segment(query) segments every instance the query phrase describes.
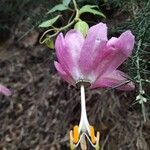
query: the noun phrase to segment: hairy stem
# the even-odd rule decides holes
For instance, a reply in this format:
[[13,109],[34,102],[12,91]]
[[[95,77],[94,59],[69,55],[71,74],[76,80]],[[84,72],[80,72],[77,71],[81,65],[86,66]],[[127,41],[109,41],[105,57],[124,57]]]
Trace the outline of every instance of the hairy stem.
[[143,98],[144,100],[143,94],[145,93],[143,89],[142,82],[142,80],[140,72],[140,62],[139,51],[141,47],[142,42],[141,38],[138,43],[137,52],[137,57],[136,61],[137,69],[137,77],[139,85],[139,96],[141,97],[140,101],[141,101],[142,112],[144,119],[145,122],[146,120],[146,115],[144,102]]

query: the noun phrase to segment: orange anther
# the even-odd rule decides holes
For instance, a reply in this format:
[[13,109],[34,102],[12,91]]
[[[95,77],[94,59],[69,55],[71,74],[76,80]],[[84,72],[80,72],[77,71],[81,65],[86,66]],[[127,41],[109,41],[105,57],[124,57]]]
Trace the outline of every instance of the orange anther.
[[93,126],[90,126],[90,135],[92,143],[95,144],[96,142],[95,131]]
[[77,126],[74,126],[73,131],[73,143],[77,144],[76,143],[78,142],[79,138],[79,126],[75,125]]

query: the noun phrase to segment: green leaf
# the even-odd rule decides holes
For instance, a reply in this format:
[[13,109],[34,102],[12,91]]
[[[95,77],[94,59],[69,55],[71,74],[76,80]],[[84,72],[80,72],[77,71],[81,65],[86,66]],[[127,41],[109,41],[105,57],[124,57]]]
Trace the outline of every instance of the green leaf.
[[95,15],[98,15],[102,17],[106,18],[104,14],[98,10],[97,10],[93,8],[98,8],[98,6],[96,5],[86,5],[82,7],[79,11],[80,14],[87,13],[91,13]]
[[52,13],[56,11],[60,11],[67,10],[69,8],[65,5],[63,4],[59,4],[55,6],[47,12],[47,14]]
[[39,27],[44,28],[50,27],[51,26],[57,21],[60,16],[60,15],[57,16],[49,20],[42,22],[39,26]]
[[63,4],[66,6],[68,6],[71,1],[72,0],[63,0]]

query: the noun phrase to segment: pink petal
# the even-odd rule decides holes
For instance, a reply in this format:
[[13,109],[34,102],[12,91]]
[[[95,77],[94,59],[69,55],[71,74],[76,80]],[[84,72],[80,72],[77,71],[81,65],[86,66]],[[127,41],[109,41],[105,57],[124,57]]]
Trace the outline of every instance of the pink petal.
[[71,30],[66,34],[65,39],[62,34],[62,33],[59,34],[56,40],[55,44],[56,52],[58,60],[61,65],[61,66],[64,71],[75,79],[79,79],[80,75],[81,74],[78,66],[78,62],[81,50],[82,45],[83,47],[84,38],[81,33],[75,30]]
[[132,51],[134,44],[134,37],[131,32],[132,31],[126,31],[118,38],[112,37],[107,43],[107,45],[103,51],[103,53],[102,57],[99,61],[99,64],[95,71],[95,75],[96,73],[98,77],[96,78],[100,78],[101,75],[110,73],[117,69],[128,57],[132,52]]
[[109,74],[101,76],[96,82],[92,84],[91,88],[97,88],[104,87],[102,88],[107,87],[116,88],[120,90],[131,91],[129,90],[134,90],[135,87],[132,81],[126,82],[129,80],[129,76],[122,72],[118,70],[115,70],[115,71]]
[[118,39],[117,38],[115,39],[110,39],[110,41],[108,41],[108,45],[113,47],[117,49],[120,49],[124,55],[126,55],[128,57],[130,56],[134,47],[135,39],[134,35],[132,34],[130,30],[127,31],[123,33],[122,33]]
[[106,24],[100,23],[96,25],[91,27],[89,30],[83,46],[81,51],[81,55],[80,58],[79,63],[81,70],[84,75],[88,74],[95,68],[96,68],[99,63],[100,60],[103,52],[102,50],[103,50],[106,44],[107,38],[107,28]]
[[118,38],[114,38],[114,37],[109,40],[107,44],[107,49],[111,50],[112,52],[112,53],[108,59],[109,62],[106,67],[107,67],[107,72],[111,72],[119,67],[131,54],[134,46],[134,42],[135,42],[133,34],[132,35],[131,31],[127,31],[123,33],[122,33],[120,37]]
[[55,44],[56,53],[58,60],[61,65],[63,69],[66,73],[71,75],[72,69],[73,71],[74,64],[68,48],[66,44],[65,40],[62,33],[61,33],[57,36]]
[[64,71],[59,63],[55,61],[54,63],[55,67],[57,70],[59,74],[64,80],[68,82],[68,83],[73,85],[74,83],[74,81],[71,76]]
[[0,93],[4,94],[6,96],[10,96],[11,95],[11,91],[6,87],[0,84]]
[[69,49],[69,52],[72,58],[75,62],[77,62],[79,58],[81,50],[82,47],[84,42],[84,38],[82,34],[79,32],[75,30],[71,30],[69,31],[68,31],[65,37],[66,44]]

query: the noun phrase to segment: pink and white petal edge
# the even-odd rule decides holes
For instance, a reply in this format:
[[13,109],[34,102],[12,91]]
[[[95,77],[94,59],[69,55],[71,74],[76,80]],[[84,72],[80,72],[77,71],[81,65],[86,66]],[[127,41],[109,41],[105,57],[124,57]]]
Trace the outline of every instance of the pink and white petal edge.
[[118,49],[123,52],[125,56],[128,57],[130,56],[134,47],[135,39],[135,38],[131,31],[129,30],[128,30],[124,32],[117,38],[113,37],[108,41],[107,46],[113,47],[114,49]]
[[104,75],[99,78],[96,82],[91,85],[91,87],[92,89],[97,88],[103,88],[107,87],[111,88],[115,88],[119,90],[130,91],[135,89],[135,86],[133,82],[129,80],[129,76],[122,72],[118,70],[116,70],[110,74]]
[[95,66],[93,61],[98,57],[96,56],[100,55],[101,51],[100,48],[101,50],[104,44],[105,46],[105,44],[107,40],[107,28],[106,24],[100,23],[96,25],[91,27],[89,30],[86,38],[81,51],[81,55],[79,61],[79,65],[83,74],[85,74],[85,75],[90,73],[93,68],[93,64]]
[[58,60],[58,61],[61,65],[61,66],[63,69],[67,74],[71,74],[72,70],[74,66],[74,64],[68,48],[66,44],[65,40],[62,33],[61,33],[57,36],[55,44],[56,53]]
[[54,61],[55,68],[56,68],[60,76],[67,82],[72,85],[76,84],[75,83],[72,77],[63,70],[60,64],[56,61]]
[[81,50],[82,47],[84,42],[84,38],[82,34],[80,32],[73,29],[69,31],[68,31],[65,36],[65,40],[66,44],[69,49],[70,56],[71,56],[73,60],[74,58],[74,61],[78,61],[76,60],[79,59],[80,54]]

